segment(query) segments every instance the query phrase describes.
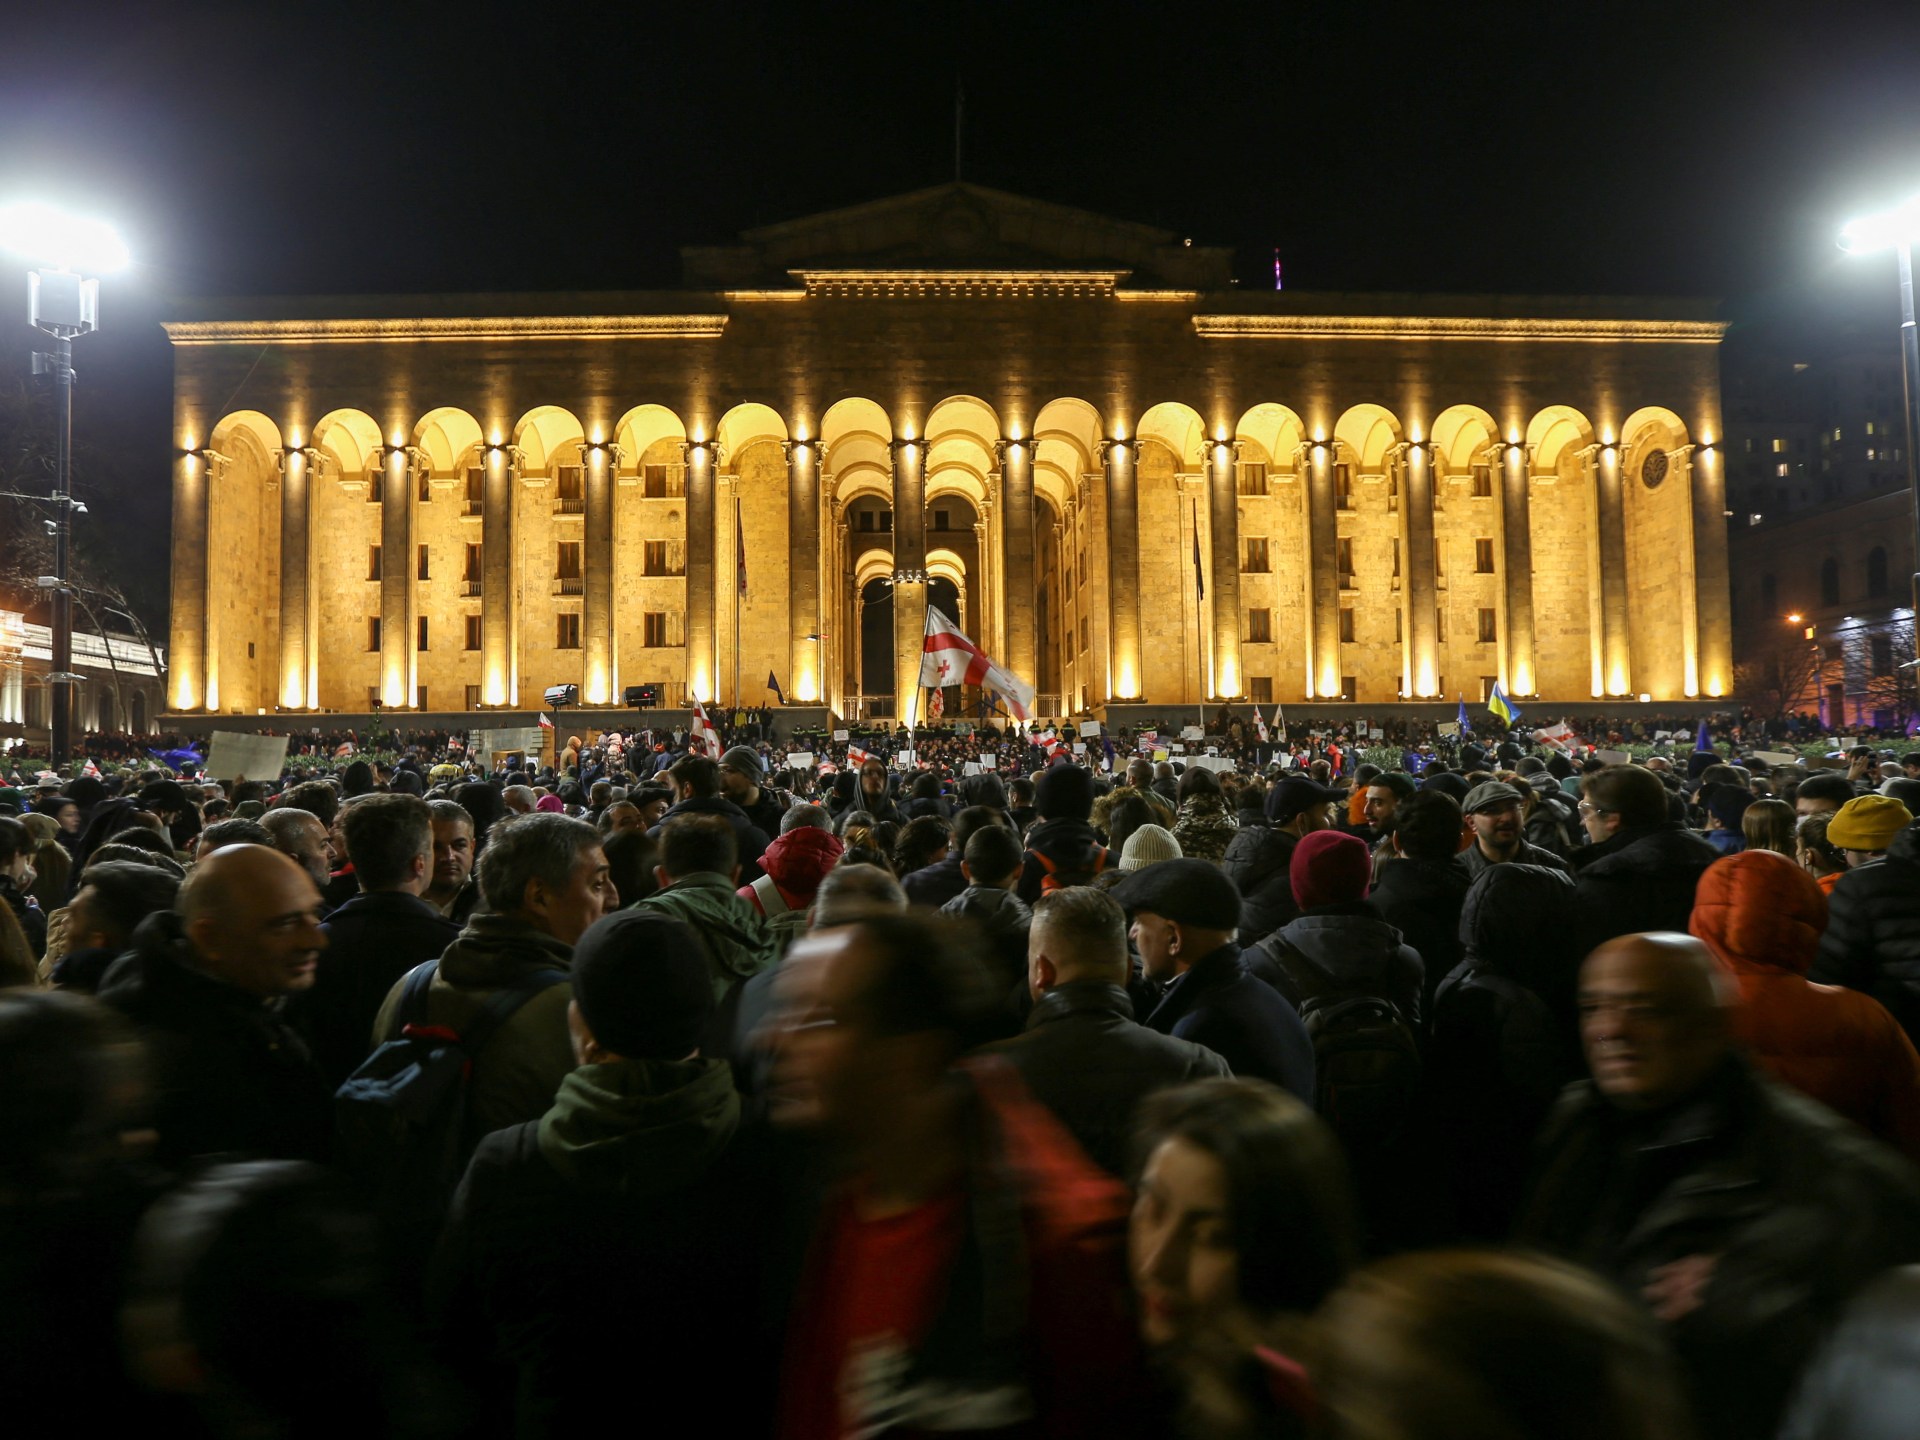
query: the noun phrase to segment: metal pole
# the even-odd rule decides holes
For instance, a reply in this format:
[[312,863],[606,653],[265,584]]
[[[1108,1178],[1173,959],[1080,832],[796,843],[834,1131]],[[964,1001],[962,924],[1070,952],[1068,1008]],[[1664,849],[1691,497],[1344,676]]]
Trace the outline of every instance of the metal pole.
[[1916,452],[1920,444],[1920,330],[1916,326],[1912,257],[1910,243],[1902,242],[1898,247],[1899,279],[1902,317],[1901,332],[1905,410],[1905,457],[1910,498],[1913,508],[1911,527],[1914,546],[1912,564],[1912,597],[1916,626],[1920,628],[1920,453]]
[[56,770],[71,758],[73,746],[73,686],[69,676],[72,669],[72,598],[68,586],[71,513],[72,342],[70,335],[54,335],[55,380],[57,403],[56,432],[56,469],[54,503],[56,512],[54,573],[58,583],[51,596],[52,641],[50,698],[51,706],[51,763]]

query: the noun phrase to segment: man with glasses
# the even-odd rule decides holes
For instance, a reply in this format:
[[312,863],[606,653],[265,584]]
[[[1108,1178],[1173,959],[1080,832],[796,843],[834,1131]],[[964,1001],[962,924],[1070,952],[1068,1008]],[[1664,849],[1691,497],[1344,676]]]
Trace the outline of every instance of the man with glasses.
[[1686,932],[1698,879],[1720,854],[1710,843],[1671,817],[1667,790],[1655,773],[1635,765],[1609,766],[1585,776],[1579,814],[1590,841],[1571,855],[1576,881],[1574,927],[1578,953],[1584,953],[1617,936],[1646,931]]

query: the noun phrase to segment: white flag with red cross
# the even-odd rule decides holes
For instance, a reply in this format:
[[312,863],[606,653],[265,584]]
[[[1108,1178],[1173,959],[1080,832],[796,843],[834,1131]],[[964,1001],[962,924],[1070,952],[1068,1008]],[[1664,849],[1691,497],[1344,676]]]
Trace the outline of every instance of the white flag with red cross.
[[1269,743],[1270,739],[1268,728],[1262,716],[1260,708],[1256,705],[1254,715],[1255,726],[1259,742],[1264,745]]
[[966,684],[991,690],[999,695],[1015,718],[1024,721],[1029,717],[1035,694],[1034,688],[991,659],[935,607],[927,607],[920,683],[924,688]]
[[692,720],[689,748],[696,754],[702,754],[717,760],[722,752],[718,734],[701,702],[696,698],[691,704]]
[[857,769],[863,767],[871,757],[869,753],[857,745],[849,744],[847,748],[847,762],[850,767]]

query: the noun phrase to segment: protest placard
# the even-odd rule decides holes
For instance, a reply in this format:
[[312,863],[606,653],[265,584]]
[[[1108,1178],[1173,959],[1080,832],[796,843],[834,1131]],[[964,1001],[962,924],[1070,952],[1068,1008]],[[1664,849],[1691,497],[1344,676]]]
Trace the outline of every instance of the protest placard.
[[211,736],[204,773],[208,778],[226,780],[250,779],[255,780],[275,780],[283,770],[288,743],[288,736],[268,736],[243,732],[215,731]]

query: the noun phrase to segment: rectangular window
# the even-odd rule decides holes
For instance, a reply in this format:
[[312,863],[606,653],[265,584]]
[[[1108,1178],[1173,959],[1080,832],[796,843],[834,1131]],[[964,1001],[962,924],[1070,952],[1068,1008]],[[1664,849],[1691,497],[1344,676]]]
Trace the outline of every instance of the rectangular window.
[[1357,697],[1357,683],[1355,677],[1344,674],[1341,678],[1341,698],[1350,701]]
[[648,648],[658,648],[666,646],[666,615],[662,612],[647,612],[643,614],[642,645]]
[[464,616],[464,650],[471,652],[480,651],[483,647],[483,616],[476,614]]
[[[1774,437],[1771,442],[1771,449],[1773,453],[1783,454],[1788,452],[1788,441],[1783,437]],[[1836,429],[1833,439],[1839,439],[1839,433]]]
[[421,544],[417,546],[417,579],[423,581],[430,580],[430,553],[428,545]]
[[1437,606],[1435,610],[1435,637],[1436,643],[1446,643],[1446,613],[1443,606]]
[[1395,643],[1404,643],[1404,613],[1399,607],[1394,610],[1395,630]]
[[643,550],[643,574],[650,576],[665,576],[681,573],[674,566],[674,551],[680,547],[667,540],[644,541]]
[[1271,643],[1271,609],[1261,608],[1247,611],[1247,624],[1246,643]]
[[1243,542],[1243,552],[1242,573],[1261,574],[1270,573],[1269,544],[1267,538],[1245,538]]
[[1491,498],[1492,492],[1491,466],[1486,464],[1473,466],[1472,475],[1472,495],[1476,498]]
[[465,472],[464,493],[465,498],[464,513],[468,516],[481,516],[484,508],[484,469],[480,467],[468,467]]
[[416,497],[417,503],[424,504],[429,502],[431,498],[431,487],[429,470],[422,468],[416,471]]
[[476,582],[482,578],[484,561],[482,543],[470,543],[465,546],[463,579]]
[[1245,462],[1237,466],[1237,495],[1244,497],[1260,497],[1268,494],[1268,474],[1266,464],[1261,462]]
[[556,578],[565,579],[581,578],[581,543],[576,541],[557,542],[556,549]]
[[1254,704],[1269,705],[1273,702],[1273,684],[1271,676],[1254,676],[1248,678],[1249,698]]
[[584,467],[579,465],[562,465],[555,468],[555,486],[556,498],[561,501],[584,501]]
[[1356,633],[1354,608],[1349,606],[1339,608],[1339,638],[1341,643],[1349,644],[1355,643]]
[[1339,575],[1339,584],[1341,588],[1353,588],[1355,583],[1354,572],[1353,543],[1351,537],[1340,537],[1337,541],[1337,567]]
[[668,490],[668,478],[669,466],[663,463],[653,463],[642,466],[643,496],[647,498],[666,498]]
[[429,621],[427,616],[419,616],[417,620],[417,651],[426,652],[429,648]]
[[378,581],[382,579],[382,545],[375,544],[369,547],[369,557],[367,578],[371,581]]
[[468,710],[474,710],[479,708],[481,703],[481,689],[479,685],[470,684],[465,687],[465,705]]
[[385,478],[384,467],[376,463],[370,469],[368,478],[367,499],[370,504],[382,504]]
[[1353,480],[1351,464],[1337,464],[1335,468],[1335,484],[1336,510],[1347,511],[1353,509],[1352,492]]
[[1494,572],[1494,541],[1490,538],[1475,538],[1475,573],[1490,574]]
[[1894,674],[1893,646],[1891,637],[1883,635],[1871,636],[1872,674],[1876,677],[1888,677]]
[[367,624],[367,651],[372,652],[378,652],[381,648],[381,617],[368,617]]
[[951,511],[944,507],[934,509],[932,530],[939,532],[945,532],[951,530]]
[[1392,578],[1398,580],[1401,575],[1401,543],[1399,538],[1395,537],[1391,542],[1392,566]]
[[564,612],[556,615],[556,648],[564,650],[581,648],[580,639],[580,627],[581,617],[578,612]]
[[1497,623],[1496,612],[1493,608],[1483,607],[1478,609],[1478,642],[1484,644],[1495,643],[1497,639]]
[[1084,617],[1079,620],[1079,629],[1078,638],[1080,651],[1085,652],[1089,647],[1089,620]]
[[428,689],[424,684],[416,687],[416,708],[423,711],[429,709],[428,696]]

